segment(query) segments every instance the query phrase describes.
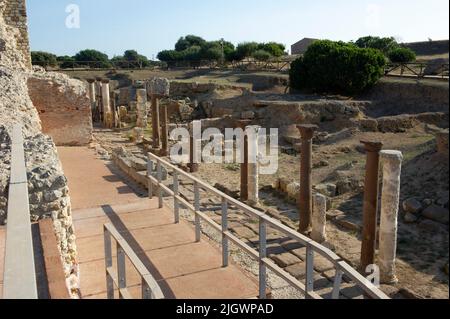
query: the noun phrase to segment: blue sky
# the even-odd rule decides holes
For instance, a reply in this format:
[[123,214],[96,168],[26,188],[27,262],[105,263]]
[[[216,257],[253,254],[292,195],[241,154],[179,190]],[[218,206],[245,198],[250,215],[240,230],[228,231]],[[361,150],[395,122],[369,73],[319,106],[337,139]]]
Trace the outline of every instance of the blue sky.
[[[449,0],[254,0],[72,0],[27,0],[31,46],[33,50],[49,51],[61,55],[73,55],[81,49],[92,48],[107,53],[110,57],[121,54],[127,49],[135,49],[151,58],[164,49],[171,49],[180,36],[191,34],[199,35],[208,40],[215,40],[223,38],[236,44],[245,41],[275,41],[283,43],[289,47],[298,40],[307,37],[350,41],[366,35],[393,36],[404,42],[422,41],[429,39],[449,39]],[[71,4],[78,5],[80,12],[80,28],[66,28],[66,7]]]

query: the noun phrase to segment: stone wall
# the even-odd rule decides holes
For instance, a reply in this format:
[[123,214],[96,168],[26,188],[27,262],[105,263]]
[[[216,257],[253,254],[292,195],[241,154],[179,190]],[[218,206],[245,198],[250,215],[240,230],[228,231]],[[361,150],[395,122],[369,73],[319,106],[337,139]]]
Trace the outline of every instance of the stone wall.
[[16,49],[21,52],[22,57],[24,65],[29,69],[31,69],[31,59],[29,45],[28,28],[27,23],[26,0],[2,0],[3,4],[0,4],[0,9],[4,18],[4,23],[8,26],[12,27],[15,31],[14,36],[16,44]]
[[[74,231],[72,222],[69,192],[66,179],[57,154],[57,148],[50,137],[42,134],[42,128],[38,113],[29,96],[27,84],[27,79],[37,75],[32,75],[26,25],[25,0],[0,0],[0,224],[7,224],[7,203],[9,188],[11,148],[10,139],[12,128],[15,124],[19,124],[23,127],[24,144],[27,172],[29,193],[31,220],[35,221],[44,218],[52,219],[66,277],[71,279],[68,285],[69,290],[76,296],[77,286],[77,280],[73,280],[78,274],[78,267]],[[47,94],[43,90],[42,95]]]
[[57,146],[79,146],[89,144],[92,138],[92,132],[93,128],[91,112],[91,106],[86,85],[82,82],[58,73],[48,73],[42,71],[33,73],[28,79],[28,91],[31,99],[39,114],[42,124],[43,133],[50,135]]

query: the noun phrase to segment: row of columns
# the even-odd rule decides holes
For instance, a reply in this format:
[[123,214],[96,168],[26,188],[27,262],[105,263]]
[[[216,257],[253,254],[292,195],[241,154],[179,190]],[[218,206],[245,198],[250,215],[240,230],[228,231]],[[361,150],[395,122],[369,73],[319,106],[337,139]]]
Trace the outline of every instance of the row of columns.
[[117,113],[115,109],[115,98],[111,99],[111,95],[109,81],[110,80],[98,78],[96,79],[88,79],[89,86],[88,87],[89,95],[91,102],[91,107],[93,119],[95,121],[102,122],[106,127],[111,128],[118,124],[117,121]]
[[[400,202],[401,170],[403,157],[401,152],[388,150],[382,151],[383,143],[376,141],[362,141],[367,154],[363,215],[363,235],[361,253],[361,270],[364,274],[368,266],[375,264],[375,257],[377,237],[380,162],[382,167],[381,215],[380,220],[379,243],[379,264],[382,283],[390,284],[398,282],[395,273],[395,267],[397,244],[398,216]],[[299,208],[300,220],[299,231],[306,234],[310,233],[313,240],[322,243],[326,241],[326,197],[319,194],[312,196],[312,140],[318,127],[314,125],[298,125],[301,137],[301,172]]]

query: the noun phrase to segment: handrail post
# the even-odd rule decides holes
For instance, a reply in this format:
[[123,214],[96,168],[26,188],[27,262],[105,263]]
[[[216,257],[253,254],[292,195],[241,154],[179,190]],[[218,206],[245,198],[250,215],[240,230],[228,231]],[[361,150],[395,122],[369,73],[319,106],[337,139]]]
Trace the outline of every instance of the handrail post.
[[151,179],[153,170],[153,161],[152,161],[149,156],[147,164],[148,189],[149,197],[149,199],[153,199],[153,183]]
[[310,299],[309,293],[314,291],[314,252],[313,247],[309,244],[307,244],[306,261],[306,278],[305,282],[306,292],[305,290],[306,295],[306,299]]
[[158,160],[157,163],[157,169],[158,191],[158,200],[160,210],[162,207],[163,209],[163,193],[161,185],[162,181],[162,166],[161,161]]
[[141,286],[142,295],[142,299],[146,300],[148,299],[152,299],[152,294],[151,290],[146,281],[144,278],[145,277],[142,277]]
[[125,253],[119,242],[117,242],[117,269],[119,289],[119,295],[120,299],[124,299],[121,293],[121,289],[125,289],[126,287],[126,272],[125,257]]
[[201,224],[200,217],[197,212],[201,211],[200,210],[200,192],[198,182],[194,182],[194,198],[195,218],[195,228],[196,238],[196,242],[200,242],[201,238]]
[[339,299],[340,290],[343,276],[343,273],[341,269],[337,268],[336,270],[336,274],[334,280],[334,285],[332,295],[332,299]]
[[179,194],[179,183],[178,172],[174,170],[173,173],[173,183],[174,203],[174,215],[175,223],[178,224],[180,219],[179,214],[179,202],[178,198]]
[[267,299],[266,290],[266,267],[263,260],[267,257],[267,226],[264,219],[260,217],[259,222],[259,278],[259,299]]
[[105,261],[106,277],[107,299],[113,300],[114,298],[114,284],[109,272],[107,270],[112,268],[113,263],[112,258],[112,248],[111,235],[108,230],[104,226],[104,239]]
[[223,263],[223,267],[228,267],[229,263],[228,259],[229,255],[228,239],[226,235],[225,234],[228,230],[228,203],[226,199],[222,197],[222,245]]

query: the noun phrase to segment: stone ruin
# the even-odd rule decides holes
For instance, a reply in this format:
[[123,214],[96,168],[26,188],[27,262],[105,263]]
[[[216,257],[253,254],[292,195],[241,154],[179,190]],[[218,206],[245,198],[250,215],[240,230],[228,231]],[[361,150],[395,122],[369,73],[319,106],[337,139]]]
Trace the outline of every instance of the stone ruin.
[[73,297],[77,295],[78,264],[74,230],[71,214],[70,192],[57,153],[56,145],[86,145],[90,143],[92,135],[91,107],[85,84],[61,74],[47,73],[40,68],[32,68],[28,42],[27,20],[25,4],[25,0],[5,0],[0,2],[0,172],[0,224],[6,224],[8,219],[7,204],[11,154],[11,143],[10,136],[13,125],[20,124],[23,128],[25,156],[27,172],[31,218],[33,222],[46,218],[52,219],[60,254],[68,284],[68,289]]

